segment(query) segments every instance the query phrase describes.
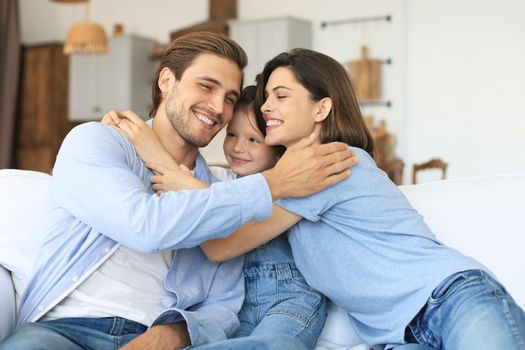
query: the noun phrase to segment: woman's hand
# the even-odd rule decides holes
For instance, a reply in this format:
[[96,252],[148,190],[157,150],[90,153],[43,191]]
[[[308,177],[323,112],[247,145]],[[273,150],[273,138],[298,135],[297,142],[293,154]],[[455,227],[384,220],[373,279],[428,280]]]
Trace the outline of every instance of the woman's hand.
[[174,191],[186,189],[191,189],[208,188],[210,185],[195,178],[194,178],[190,170],[184,165],[171,168],[166,167],[159,164],[151,163],[146,163],[145,165],[154,171],[156,175],[150,177],[150,179],[153,185],[153,189],[159,194],[169,191]]
[[177,164],[165,149],[160,141],[154,132],[138,115],[131,111],[119,112],[113,110],[104,116],[101,122],[108,125],[122,134],[131,142],[140,158],[145,162],[153,162],[170,168],[174,168],[178,166]]

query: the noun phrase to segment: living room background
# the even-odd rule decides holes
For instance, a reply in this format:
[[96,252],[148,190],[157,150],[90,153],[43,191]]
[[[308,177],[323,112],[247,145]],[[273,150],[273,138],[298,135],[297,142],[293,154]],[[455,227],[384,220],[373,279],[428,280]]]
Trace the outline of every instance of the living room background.
[[[320,0],[268,1],[238,0],[237,20],[249,20],[291,16],[311,21],[313,37],[312,48],[332,56],[342,62],[359,58],[359,46],[366,43],[373,57],[392,60],[392,64],[383,68],[383,95],[392,102],[391,108],[375,107],[373,111],[376,118],[385,120],[389,131],[397,137],[396,154],[405,161],[405,180],[409,183],[411,165],[438,156],[449,163],[447,175],[452,178],[491,174],[525,172],[525,139],[522,135],[525,128],[525,110],[522,105],[525,94],[525,71],[522,67],[522,59],[525,55],[525,24],[520,17],[525,11],[525,2],[518,0],[373,0]],[[127,33],[152,38],[164,43],[169,42],[169,32],[206,20],[208,16],[208,0],[195,0],[190,2],[179,0],[91,0],[91,17],[102,24],[109,34],[116,22],[122,23]],[[20,0],[21,37],[23,45],[54,41],[63,41],[68,28],[85,17],[84,6],[61,6],[46,0]],[[322,28],[321,23],[327,21],[384,15],[391,15],[392,21],[361,24],[347,24]]]

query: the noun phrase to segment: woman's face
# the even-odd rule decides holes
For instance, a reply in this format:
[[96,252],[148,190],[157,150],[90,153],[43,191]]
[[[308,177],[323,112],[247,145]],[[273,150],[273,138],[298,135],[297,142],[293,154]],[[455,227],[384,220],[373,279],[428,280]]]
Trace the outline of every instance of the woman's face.
[[261,111],[266,122],[266,136],[265,140],[268,145],[282,145],[289,147],[301,139],[310,135],[313,131],[316,123],[315,118],[319,108],[319,102],[311,100],[309,91],[307,90],[299,83],[290,69],[285,67],[279,67],[272,72],[265,87],[266,102],[261,106]]

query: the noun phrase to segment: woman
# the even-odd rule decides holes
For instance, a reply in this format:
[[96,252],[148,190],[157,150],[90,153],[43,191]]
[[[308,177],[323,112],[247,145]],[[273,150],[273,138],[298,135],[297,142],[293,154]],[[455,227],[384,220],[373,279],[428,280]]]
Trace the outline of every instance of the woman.
[[[370,345],[386,345],[387,350],[406,343],[419,343],[439,349],[525,349],[525,314],[501,285],[482,264],[440,243],[399,190],[373,162],[373,142],[362,118],[349,77],[343,67],[330,57],[310,50],[298,49],[277,56],[266,64],[261,76],[256,103],[259,121],[265,125],[266,144],[290,146],[316,129],[320,129],[320,142],[345,142],[352,147],[361,160],[353,169],[350,178],[321,192],[305,198],[290,198],[279,200],[271,218],[258,224],[266,226],[265,234],[272,236],[272,223],[285,222],[289,229],[289,238],[296,264],[310,285],[324,294],[347,311],[357,333]],[[216,260],[236,255],[230,251],[224,256],[213,253]]]

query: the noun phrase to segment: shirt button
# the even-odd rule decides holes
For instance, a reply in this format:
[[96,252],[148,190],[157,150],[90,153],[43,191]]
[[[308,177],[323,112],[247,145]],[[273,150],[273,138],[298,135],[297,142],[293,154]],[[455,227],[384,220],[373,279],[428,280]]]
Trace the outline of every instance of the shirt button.
[[42,305],[40,305],[38,308],[39,311],[42,311],[46,308]]
[[78,276],[73,276],[72,279],[73,282],[77,282],[78,280]]
[[109,254],[111,250],[110,248],[105,248],[104,250],[105,254]]

